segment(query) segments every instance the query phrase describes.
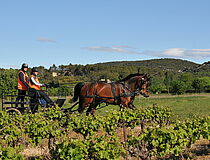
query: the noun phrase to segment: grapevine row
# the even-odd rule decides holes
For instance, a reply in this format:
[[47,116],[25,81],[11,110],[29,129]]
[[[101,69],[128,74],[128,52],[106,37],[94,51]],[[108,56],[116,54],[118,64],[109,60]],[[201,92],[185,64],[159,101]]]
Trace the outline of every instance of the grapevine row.
[[[97,116],[93,117],[74,114],[68,114],[64,113],[58,108],[49,108],[35,114],[27,114],[20,116],[9,116],[6,112],[0,111],[0,157],[5,157],[2,159],[14,159],[18,156],[19,159],[24,158],[20,153],[24,150],[24,147],[29,145],[38,146],[43,140],[47,139],[49,144],[48,146],[53,159],[117,159],[128,156],[124,153],[128,152],[130,157],[137,157],[143,159],[154,157],[163,157],[167,155],[179,156],[197,140],[200,138],[204,138],[210,140],[210,117],[200,118],[196,118],[192,120],[180,121],[172,120],[171,118],[172,114],[169,108],[157,106],[144,109],[133,110],[125,109],[122,111],[111,111],[105,116]],[[124,125],[131,132],[127,133],[128,139],[125,141],[120,137],[117,134]],[[139,128],[137,134],[132,132],[134,128]],[[73,132],[78,136],[75,137],[70,137]]]

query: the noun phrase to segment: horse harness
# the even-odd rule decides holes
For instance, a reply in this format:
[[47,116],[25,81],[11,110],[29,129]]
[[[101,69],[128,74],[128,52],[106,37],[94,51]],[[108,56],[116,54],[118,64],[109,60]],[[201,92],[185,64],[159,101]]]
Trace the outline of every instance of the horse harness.
[[[79,97],[82,98],[95,98],[93,99],[101,98],[110,99],[114,99],[114,103],[115,105],[117,100],[120,100],[121,97],[132,97],[137,95],[138,93],[137,89],[135,92],[134,92],[130,90],[128,86],[124,83],[118,83],[112,82],[114,83],[108,83],[111,85],[111,89],[113,96],[114,97],[104,97],[97,95],[95,89],[95,85],[98,83],[94,83],[93,88],[94,86],[94,91],[93,95],[88,95],[88,94],[87,92],[85,96],[80,95]],[[119,85],[123,91],[127,91],[128,92],[124,92],[119,95],[116,94],[116,85]],[[99,102],[101,103],[104,101]]]

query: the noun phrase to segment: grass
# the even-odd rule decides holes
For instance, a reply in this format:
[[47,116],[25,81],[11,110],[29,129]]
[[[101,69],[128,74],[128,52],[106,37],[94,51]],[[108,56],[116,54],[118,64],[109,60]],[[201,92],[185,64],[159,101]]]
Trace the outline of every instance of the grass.
[[[134,104],[137,108],[144,108],[155,105],[169,107],[172,111],[173,113],[176,117],[185,119],[188,118],[192,118],[196,116],[210,116],[210,94],[194,94],[189,95],[185,94],[186,95],[178,95],[180,96],[174,95],[152,95],[148,98],[145,98],[141,96],[136,97]],[[107,112],[112,109],[116,110],[120,110],[118,106],[109,105],[97,111],[98,113],[103,115]]]
[[210,94],[195,94],[191,95],[182,95],[176,96],[168,95],[154,96],[149,97],[151,98],[146,98],[140,97],[142,98],[137,97],[136,101],[133,103],[137,106],[144,107],[150,106],[154,104],[156,104],[160,106],[165,106],[170,108],[174,114],[180,117],[181,118],[191,118],[195,116],[210,116]]
[[[134,105],[138,108],[142,107],[143,108],[150,106],[154,104],[161,106],[169,107],[175,115],[179,117],[180,118],[192,118],[195,116],[210,116],[210,94],[185,94],[183,95],[178,95],[180,96],[174,95],[152,95],[148,98],[145,98],[141,96],[137,96],[134,102]],[[112,109],[115,110],[119,110],[119,106],[110,105],[106,106],[104,105],[106,104],[101,104],[101,108],[102,106],[103,108],[97,110],[96,114],[104,115]],[[70,97],[69,98],[68,96],[64,106],[66,108],[67,108],[73,105],[69,103]],[[57,99],[57,97],[52,97],[53,100]],[[75,106],[75,108],[73,109],[75,109],[79,106]]]

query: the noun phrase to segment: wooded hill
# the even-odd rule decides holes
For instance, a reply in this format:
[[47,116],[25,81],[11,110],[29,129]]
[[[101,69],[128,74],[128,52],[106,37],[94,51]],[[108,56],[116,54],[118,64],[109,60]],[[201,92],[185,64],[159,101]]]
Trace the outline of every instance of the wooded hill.
[[128,75],[129,74],[138,72],[143,73],[147,73],[153,75],[159,72],[168,72],[166,71],[175,72],[189,72],[193,71],[198,67],[201,65],[188,61],[179,59],[151,59],[153,60],[133,61],[126,61],[110,62],[93,64],[83,65],[71,65],[73,64],[65,65],[61,65],[57,67],[54,65],[50,67],[49,71],[52,72],[57,72],[61,75],[66,76],[84,76],[89,80],[93,80],[93,81],[97,80],[101,78],[107,78],[113,80],[117,80]]
[[200,65],[198,65],[197,67],[193,67],[189,68],[189,67],[184,71],[193,72],[206,72],[210,71],[210,61],[204,63]]
[[174,59],[166,58],[164,59],[157,59],[137,61],[126,61],[110,62],[93,64],[83,65],[71,65],[73,64],[56,66],[54,65],[47,71],[51,72],[55,72],[61,76],[54,77],[54,81],[56,78],[59,82],[82,81],[98,81],[102,79],[108,79],[112,81],[116,81],[127,76],[127,75],[138,72],[141,73],[149,74],[152,78],[150,90],[154,93],[159,93],[164,92],[177,94],[181,94],[187,92],[210,92],[210,62],[207,62],[201,65],[196,63],[184,60],[178,59]]
[[164,70],[173,70],[171,71],[185,70],[186,68],[190,69],[191,68],[195,68],[199,66],[199,64],[185,60],[177,59],[173,59],[165,58],[163,59],[154,59],[150,60],[134,61],[128,61],[114,62],[100,63],[98,63],[102,65],[119,66],[131,66],[146,67],[152,69],[156,68]]
[[[116,81],[125,77],[130,74],[139,72],[140,73],[149,74],[152,78],[150,90],[154,93],[159,93],[166,92],[170,93],[179,94],[187,92],[210,92],[210,62],[206,62],[202,64],[199,64],[184,60],[178,59],[172,59],[167,58],[163,59],[157,59],[137,61],[126,61],[110,62],[93,64],[81,65],[74,64],[64,65],[58,65],[60,66],[52,65],[48,70],[42,66],[38,67],[40,79],[42,83],[50,84],[48,83],[57,84],[67,84],[71,83],[73,87],[78,81],[88,82],[89,81],[97,81],[109,79],[111,81]],[[6,88],[6,90],[10,91],[15,88],[17,81],[17,69],[0,69],[0,92]],[[56,95],[59,89],[52,89],[49,93]],[[71,92],[68,88],[63,87],[67,92]],[[29,71],[30,74],[30,68]]]

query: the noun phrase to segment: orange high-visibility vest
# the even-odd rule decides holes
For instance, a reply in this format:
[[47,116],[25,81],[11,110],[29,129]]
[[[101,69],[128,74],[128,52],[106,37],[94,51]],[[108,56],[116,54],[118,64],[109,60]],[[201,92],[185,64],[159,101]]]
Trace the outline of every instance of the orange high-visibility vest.
[[19,70],[18,77],[18,89],[21,90],[27,90],[27,87],[22,83],[20,79],[19,74],[21,71],[24,75],[24,80],[28,85],[28,76],[26,72],[24,72],[21,70],[20,72]]
[[[40,86],[35,84],[31,82],[31,81],[30,79],[29,84],[30,88],[33,88],[37,90],[40,90],[42,88]],[[33,75],[31,75],[31,77],[35,77],[35,81],[39,82],[38,77],[37,77]]]

